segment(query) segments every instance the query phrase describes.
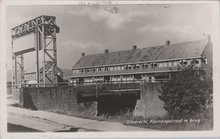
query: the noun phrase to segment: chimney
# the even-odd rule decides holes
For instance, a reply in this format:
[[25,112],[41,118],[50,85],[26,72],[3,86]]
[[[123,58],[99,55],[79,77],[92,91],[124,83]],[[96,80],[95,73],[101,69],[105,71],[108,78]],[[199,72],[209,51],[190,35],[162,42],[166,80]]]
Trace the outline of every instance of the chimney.
[[209,42],[210,40],[210,35],[206,35],[206,38]]
[[170,41],[168,39],[165,43],[166,46],[169,46],[170,45]]
[[108,49],[105,49],[105,54],[107,54],[109,52]]
[[138,46],[134,45],[132,47],[133,50],[137,49],[137,47]]
[[82,57],[86,55],[85,54],[84,52],[82,53],[81,54]]

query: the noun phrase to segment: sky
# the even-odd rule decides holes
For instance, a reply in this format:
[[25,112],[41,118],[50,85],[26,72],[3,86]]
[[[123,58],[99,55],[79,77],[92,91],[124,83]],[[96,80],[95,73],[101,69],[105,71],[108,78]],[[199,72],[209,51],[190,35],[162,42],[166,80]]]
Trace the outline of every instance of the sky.
[[[49,15],[56,16],[56,23],[60,28],[60,32],[57,36],[57,42],[58,66],[63,69],[71,69],[80,57],[82,52],[89,54],[104,53],[104,50],[114,51],[131,49],[134,44],[139,48],[161,45],[165,44],[165,40],[170,40],[171,44],[180,42],[204,39],[205,38],[204,34],[212,34],[212,9],[211,5],[185,4],[164,4],[166,5],[159,4],[155,5],[151,4],[141,4],[133,5],[115,5],[117,12],[111,12],[105,9],[112,8],[106,5],[98,6],[72,5],[60,5],[55,6],[51,5],[27,6],[7,6],[7,13],[8,47],[7,53],[8,57],[8,69],[11,69],[12,62],[11,60],[10,29],[13,27],[32,19],[41,15]],[[14,41],[14,50],[20,50],[32,47],[34,43],[33,35],[28,36]],[[32,69],[36,66],[35,53],[31,52],[24,55],[25,71]]]

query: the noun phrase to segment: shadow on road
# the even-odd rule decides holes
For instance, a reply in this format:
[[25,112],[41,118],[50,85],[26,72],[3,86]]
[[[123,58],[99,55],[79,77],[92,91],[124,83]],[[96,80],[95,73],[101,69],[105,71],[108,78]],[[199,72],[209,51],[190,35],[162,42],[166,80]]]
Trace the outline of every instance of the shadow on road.
[[8,132],[41,132],[41,131],[29,128],[19,125],[11,124],[9,123],[7,124],[8,126],[7,130],[8,128]]

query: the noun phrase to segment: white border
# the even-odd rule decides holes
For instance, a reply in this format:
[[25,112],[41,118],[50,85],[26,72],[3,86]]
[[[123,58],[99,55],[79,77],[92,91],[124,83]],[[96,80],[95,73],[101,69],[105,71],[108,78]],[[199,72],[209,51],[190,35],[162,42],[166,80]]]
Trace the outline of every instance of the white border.
[[[213,70],[214,74],[213,76],[214,84],[214,131],[158,131],[136,132],[93,132],[59,133],[7,133],[6,122],[7,122],[6,95],[6,52],[7,41],[6,32],[6,10],[7,6],[12,5],[72,5],[78,5],[81,1],[41,1],[43,0],[35,1],[28,1],[20,0],[16,1],[8,0],[1,3],[1,43],[1,51],[0,58],[1,62],[0,66],[1,76],[0,74],[1,80],[0,86],[1,90],[1,97],[0,104],[1,112],[0,119],[1,128],[0,126],[1,137],[9,139],[12,138],[23,138],[21,139],[28,138],[114,138],[121,137],[125,138],[150,137],[220,137],[219,128],[220,130],[220,115],[219,111],[220,101],[219,102],[220,96],[219,92],[220,88],[220,85],[218,85],[218,81],[220,81],[220,65],[218,61],[220,57],[218,53],[220,49],[219,40],[219,24],[220,26],[219,17],[219,1],[111,1],[111,3],[116,4],[176,4],[212,4],[213,8],[213,34],[211,34],[212,38],[213,46],[213,60],[214,66]],[[107,1],[83,1],[86,2],[103,4]]]

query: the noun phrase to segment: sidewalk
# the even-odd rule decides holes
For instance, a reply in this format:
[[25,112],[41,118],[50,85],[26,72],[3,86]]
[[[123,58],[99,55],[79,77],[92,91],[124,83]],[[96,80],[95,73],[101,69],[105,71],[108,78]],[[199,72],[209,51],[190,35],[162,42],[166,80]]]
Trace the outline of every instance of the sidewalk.
[[[14,122],[21,125],[26,123],[21,122],[17,122],[22,120],[18,118],[12,121],[10,117],[13,119],[12,115],[13,116],[18,117],[23,117],[23,119],[31,118],[32,121],[28,121],[32,123],[35,118],[35,123],[39,123],[37,129],[41,129],[41,125],[42,126],[46,128],[42,131],[54,131],[53,127],[54,126],[50,127],[51,122],[52,122],[61,129],[64,128],[68,128],[72,127],[90,130],[103,131],[153,131],[150,129],[142,128],[124,125],[121,123],[114,122],[102,121],[86,119],[70,116],[55,113],[51,112],[43,111],[40,110],[36,111],[10,106],[8,106],[8,121],[13,122]],[[30,126],[30,128],[34,128],[36,129],[35,125],[29,124],[24,125],[26,126]],[[38,120],[37,122],[36,120],[37,118]],[[44,122],[42,123],[39,122]]]

